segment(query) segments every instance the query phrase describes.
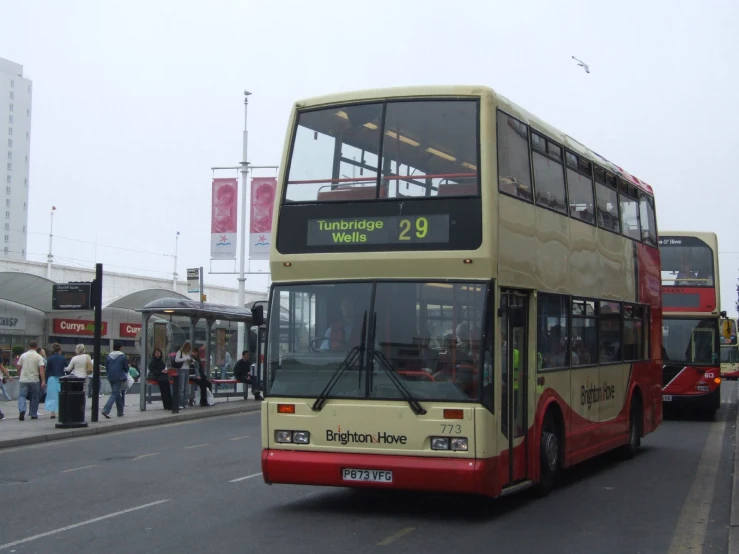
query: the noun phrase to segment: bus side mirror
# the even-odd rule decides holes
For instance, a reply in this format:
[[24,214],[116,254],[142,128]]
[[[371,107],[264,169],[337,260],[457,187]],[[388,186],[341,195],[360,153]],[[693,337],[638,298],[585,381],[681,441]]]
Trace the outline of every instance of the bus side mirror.
[[256,305],[251,309],[252,315],[252,325],[256,326],[260,326],[264,324],[264,309],[262,305]]

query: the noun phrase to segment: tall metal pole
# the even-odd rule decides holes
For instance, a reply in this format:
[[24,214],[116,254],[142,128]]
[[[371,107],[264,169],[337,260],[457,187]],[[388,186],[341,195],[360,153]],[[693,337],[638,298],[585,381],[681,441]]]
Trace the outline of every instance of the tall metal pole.
[[98,422],[100,385],[100,367],[102,331],[102,298],[103,276],[103,265],[99,263],[96,266],[95,286],[92,287],[94,310],[94,322],[95,326],[94,330],[93,349],[93,370],[92,399],[91,422]]
[[[244,93],[244,124],[242,150],[241,175],[242,179],[241,224],[240,263],[240,268],[238,282],[238,299],[239,307],[243,309],[245,302],[245,289],[246,247],[247,237],[246,226],[247,204],[248,170],[248,160],[247,156],[248,138],[247,120],[248,108],[248,97],[251,93],[245,90]],[[238,322],[237,345],[237,356],[240,357],[241,353],[244,349],[244,336],[245,326],[243,322]]]
[[177,282],[178,278],[177,269],[178,249],[178,245],[179,231],[177,231],[176,238],[175,252],[174,256],[173,279],[173,291],[177,291]]
[[51,270],[53,259],[52,249],[53,239],[53,221],[54,213],[56,209],[54,205],[52,207],[50,219],[49,247],[47,258],[47,279],[51,280]]

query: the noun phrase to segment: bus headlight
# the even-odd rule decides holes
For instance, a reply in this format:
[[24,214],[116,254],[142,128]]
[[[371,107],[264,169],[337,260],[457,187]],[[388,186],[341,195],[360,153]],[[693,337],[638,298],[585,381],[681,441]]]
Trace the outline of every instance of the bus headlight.
[[451,449],[454,451],[468,451],[468,439],[463,437],[456,438],[451,438]]
[[292,431],[281,430],[277,430],[275,433],[275,442],[280,443],[291,443],[293,435]]
[[310,444],[310,432],[306,431],[299,431],[277,430],[275,433],[275,442],[279,443]]
[[292,435],[292,439],[293,443],[300,444],[310,444],[310,433],[307,431],[294,431]]
[[431,450],[449,450],[449,438],[445,437],[431,437]]

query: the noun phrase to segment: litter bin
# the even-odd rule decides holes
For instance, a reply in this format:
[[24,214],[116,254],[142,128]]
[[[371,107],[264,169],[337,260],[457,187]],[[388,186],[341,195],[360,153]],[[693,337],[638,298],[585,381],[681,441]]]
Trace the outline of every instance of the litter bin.
[[87,423],[85,420],[85,400],[84,384],[87,379],[70,376],[66,376],[59,379],[60,384],[58,422],[55,426],[57,428],[68,428],[87,427]]

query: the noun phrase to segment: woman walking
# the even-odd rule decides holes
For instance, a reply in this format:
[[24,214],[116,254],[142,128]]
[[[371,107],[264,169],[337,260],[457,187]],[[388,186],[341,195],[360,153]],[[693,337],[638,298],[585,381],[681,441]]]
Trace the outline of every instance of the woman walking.
[[172,397],[171,388],[162,352],[159,348],[156,348],[148,365],[149,374],[148,379],[156,381],[160,391],[164,410],[172,410]]
[[59,397],[60,385],[59,378],[64,376],[65,372],[66,360],[61,353],[61,346],[57,343],[52,344],[52,355],[47,359],[46,366],[47,387],[46,390],[45,409],[51,413],[50,418],[55,420],[59,405]]

